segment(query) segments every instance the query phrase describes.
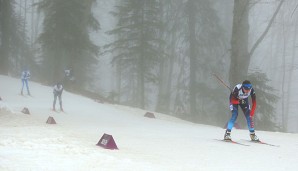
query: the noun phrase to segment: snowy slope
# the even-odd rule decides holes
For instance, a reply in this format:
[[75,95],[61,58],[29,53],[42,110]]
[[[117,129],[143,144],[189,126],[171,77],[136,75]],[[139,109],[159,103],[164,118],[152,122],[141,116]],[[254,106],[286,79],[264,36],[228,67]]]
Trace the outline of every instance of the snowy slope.
[[[257,135],[263,140],[267,142],[280,145],[280,147],[274,147],[247,142],[243,139],[249,139],[248,130],[233,130],[232,135],[233,139],[251,146],[243,146],[221,142],[215,140],[223,137],[224,129],[216,127],[191,123],[162,114],[155,114],[156,119],[143,117],[146,111],[138,109],[117,105],[97,103],[93,100],[66,92],[63,95],[63,102],[66,113],[57,113],[50,110],[53,101],[52,88],[32,82],[29,83],[33,97],[23,97],[19,95],[21,83],[18,79],[0,76],[0,96],[3,100],[0,104],[0,170],[32,170],[36,171],[55,170],[74,170],[129,171],[174,171],[239,170],[243,171],[260,170],[281,171],[298,170],[298,134],[292,134],[258,131]],[[95,145],[104,133],[111,134],[120,150],[108,150]],[[53,116],[58,124],[52,125],[45,123],[49,116]],[[27,115],[20,112],[24,107],[28,107],[31,113]]]

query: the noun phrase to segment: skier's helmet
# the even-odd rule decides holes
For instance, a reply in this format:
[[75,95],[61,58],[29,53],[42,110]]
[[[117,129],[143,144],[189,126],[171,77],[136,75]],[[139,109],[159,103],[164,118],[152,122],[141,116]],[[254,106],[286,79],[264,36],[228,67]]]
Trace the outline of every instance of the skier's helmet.
[[244,82],[243,80],[242,86],[245,90],[249,90],[252,89],[252,85],[250,81],[249,80],[245,80]]
[[58,89],[59,87],[60,89],[62,85],[59,81],[57,84]]

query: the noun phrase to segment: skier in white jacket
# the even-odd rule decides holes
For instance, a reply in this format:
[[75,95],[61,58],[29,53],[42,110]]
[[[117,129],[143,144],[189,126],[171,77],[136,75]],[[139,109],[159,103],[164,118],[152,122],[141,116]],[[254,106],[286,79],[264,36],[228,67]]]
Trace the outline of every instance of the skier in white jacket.
[[56,111],[56,108],[55,107],[57,98],[58,96],[59,100],[60,110],[63,111],[62,102],[62,97],[63,87],[61,83],[57,83],[54,87],[53,90],[54,98],[53,105],[53,109],[51,110]]

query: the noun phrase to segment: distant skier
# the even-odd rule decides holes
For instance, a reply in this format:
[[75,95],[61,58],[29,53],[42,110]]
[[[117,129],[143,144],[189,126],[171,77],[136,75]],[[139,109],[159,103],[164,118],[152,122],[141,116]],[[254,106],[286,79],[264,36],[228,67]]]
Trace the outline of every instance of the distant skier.
[[[231,131],[237,118],[238,114],[238,106],[240,106],[242,110],[247,121],[247,125],[250,133],[250,137],[252,141],[259,141],[259,138],[255,135],[254,124],[253,117],[254,119],[254,114],[256,107],[256,97],[255,92],[250,81],[246,80],[241,84],[237,84],[234,88],[230,95],[230,110],[232,111],[232,115],[227,125],[227,128],[224,136],[224,140],[231,140]],[[249,103],[248,98],[250,95],[252,99],[252,107],[251,109]]]
[[68,68],[70,69],[66,69],[64,70],[65,76],[65,78],[69,79],[69,80],[73,77],[72,68]]
[[64,72],[64,83],[65,87],[67,90],[72,89],[73,85],[75,82],[75,77],[74,77],[72,68],[70,67],[69,69],[65,69]]
[[27,89],[27,94],[30,95],[31,95],[29,90],[28,81],[31,75],[29,70],[28,69],[24,69],[26,70],[22,71],[21,80],[22,80],[22,84],[21,95],[23,95],[23,89],[25,85]]
[[57,83],[54,87],[53,90],[54,98],[53,105],[53,109],[51,110],[56,111],[56,108],[55,107],[57,98],[58,96],[59,100],[60,110],[63,111],[62,102],[62,97],[63,87],[61,83]]

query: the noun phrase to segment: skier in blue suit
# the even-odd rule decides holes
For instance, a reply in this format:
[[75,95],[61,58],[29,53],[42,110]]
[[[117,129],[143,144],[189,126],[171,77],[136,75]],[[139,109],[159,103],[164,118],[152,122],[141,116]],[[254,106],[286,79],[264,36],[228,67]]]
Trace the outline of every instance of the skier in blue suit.
[[22,71],[21,80],[22,80],[22,84],[21,95],[23,95],[23,90],[24,86],[26,86],[28,95],[31,95],[29,89],[28,81],[31,75],[29,70],[28,69],[24,69],[26,70]]
[[[237,84],[234,88],[230,95],[230,108],[232,115],[227,125],[227,128],[224,136],[224,140],[231,140],[231,131],[238,116],[238,106],[240,106],[242,110],[247,121],[247,125],[250,133],[250,137],[252,141],[259,141],[259,138],[256,136],[254,126],[254,122],[253,120],[256,107],[256,95],[251,83],[249,80],[245,80],[242,84]],[[252,102],[252,107],[250,106],[248,98],[250,96],[251,96]]]

